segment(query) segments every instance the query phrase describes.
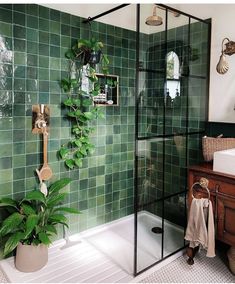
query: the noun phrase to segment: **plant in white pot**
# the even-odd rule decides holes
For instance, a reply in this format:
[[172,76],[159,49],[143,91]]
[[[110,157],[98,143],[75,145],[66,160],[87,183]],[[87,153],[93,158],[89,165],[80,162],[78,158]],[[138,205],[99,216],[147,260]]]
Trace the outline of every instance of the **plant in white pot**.
[[38,270],[45,266],[48,260],[48,247],[51,242],[51,238],[57,233],[57,224],[62,224],[68,227],[67,220],[63,213],[72,213],[77,214],[81,213],[76,208],[65,207],[61,204],[69,192],[60,192],[64,187],[70,183],[71,179],[67,178],[63,178],[50,185],[47,196],[46,196],[38,190],[31,191],[26,194],[25,198],[19,201],[14,200],[10,198],[2,198],[0,201],[0,207],[3,207],[11,214],[2,221],[0,228],[0,238],[5,241],[4,252],[4,256],[8,255],[16,249],[16,255],[15,264],[17,269],[24,272],[30,272]]

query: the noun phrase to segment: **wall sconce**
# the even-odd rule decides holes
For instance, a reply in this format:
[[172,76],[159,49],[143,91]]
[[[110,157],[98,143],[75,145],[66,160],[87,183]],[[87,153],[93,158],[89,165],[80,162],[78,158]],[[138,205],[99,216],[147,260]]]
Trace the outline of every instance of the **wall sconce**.
[[[228,71],[229,67],[228,64],[226,60],[226,56],[224,55],[228,55],[230,56],[235,53],[235,42],[231,41],[228,38],[224,38],[222,42],[222,44],[221,55],[218,63],[216,67],[217,72],[220,74],[224,74]],[[223,43],[226,41],[228,41],[227,43]],[[225,44],[225,48],[224,50],[224,46]]]

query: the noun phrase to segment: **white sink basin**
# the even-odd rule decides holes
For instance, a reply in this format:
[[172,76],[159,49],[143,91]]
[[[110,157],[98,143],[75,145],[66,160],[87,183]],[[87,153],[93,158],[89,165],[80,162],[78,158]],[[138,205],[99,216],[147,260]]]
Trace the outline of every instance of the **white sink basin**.
[[235,148],[232,148],[232,149],[214,152],[213,169],[215,171],[216,171],[227,174],[235,175]]

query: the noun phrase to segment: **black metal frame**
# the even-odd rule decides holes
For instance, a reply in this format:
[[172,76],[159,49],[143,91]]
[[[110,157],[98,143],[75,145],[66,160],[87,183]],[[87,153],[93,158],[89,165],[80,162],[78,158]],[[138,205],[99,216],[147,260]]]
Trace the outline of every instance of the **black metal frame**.
[[[136,69],[136,73],[135,106],[135,162],[134,169],[135,167],[134,186],[134,263],[134,267],[133,272],[134,276],[136,276],[147,270],[163,260],[169,257],[178,252],[186,247],[185,242],[183,246],[174,252],[164,257],[164,229],[162,236],[162,242],[161,259],[140,271],[137,271],[137,259],[138,241],[137,237],[138,221],[138,141],[143,140],[150,140],[156,138],[162,138],[173,137],[173,134],[165,135],[165,104],[164,106],[163,115],[164,113],[163,124],[164,134],[147,137],[138,137],[138,124],[139,120],[138,116],[139,98],[138,100],[139,86],[139,72],[146,70],[139,67],[139,45],[140,23],[140,4],[136,4]],[[189,24],[188,41],[190,41],[190,24],[192,19],[208,24],[208,37],[209,41],[208,48],[208,54],[210,54],[211,24],[209,20],[203,20],[166,5],[160,4],[155,3],[155,4],[164,8],[166,13],[165,24],[165,46],[167,51],[167,24],[168,10],[176,12],[188,17],[189,17]],[[131,4],[123,4],[118,6],[97,15],[93,17],[89,17],[82,22],[84,23],[89,23],[94,20],[123,8]],[[165,196],[164,183],[163,184],[163,197],[157,200],[155,200],[152,202],[161,201],[162,203],[162,226],[164,226],[164,201],[169,198],[185,192],[185,197],[187,192],[187,185],[185,185],[186,190],[167,196]],[[187,93],[187,112],[186,114],[187,118],[186,127],[187,131],[183,133],[179,133],[176,135],[182,135],[186,136],[186,151],[188,151],[188,136],[196,134],[203,134],[205,131],[188,132],[188,105],[189,107],[188,98],[188,91]],[[210,56],[208,56],[208,71],[206,77],[202,76],[188,76],[198,78],[207,79],[207,89],[209,94],[209,76]],[[165,143],[163,143],[163,165],[165,165],[164,159],[165,155]],[[188,155],[186,155],[186,163],[188,163]],[[185,214],[186,212],[186,201],[185,203]],[[160,71],[155,70],[155,74]],[[163,171],[163,180],[164,178],[164,169]],[[166,67],[165,69],[165,76],[166,74]]]

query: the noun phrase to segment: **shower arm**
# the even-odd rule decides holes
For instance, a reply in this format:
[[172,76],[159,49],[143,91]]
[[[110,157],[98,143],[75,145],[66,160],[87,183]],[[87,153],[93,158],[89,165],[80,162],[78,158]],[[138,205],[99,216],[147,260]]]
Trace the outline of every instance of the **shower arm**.
[[[176,17],[179,17],[180,15],[180,13],[170,9],[169,7],[167,10],[167,11],[171,13]],[[166,8],[159,5],[157,5],[155,6],[159,8],[157,9],[166,10]]]

